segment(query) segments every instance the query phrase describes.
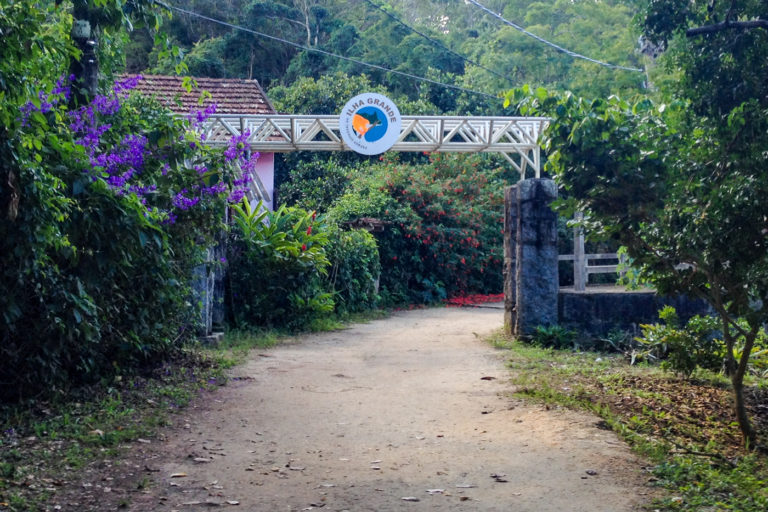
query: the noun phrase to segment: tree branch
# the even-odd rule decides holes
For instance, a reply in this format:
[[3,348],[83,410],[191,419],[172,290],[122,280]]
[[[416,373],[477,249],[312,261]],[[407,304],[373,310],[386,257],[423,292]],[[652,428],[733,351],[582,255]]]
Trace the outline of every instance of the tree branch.
[[700,35],[714,33],[730,29],[748,29],[759,28],[768,29],[768,20],[762,19],[755,19],[757,20],[741,21],[737,21],[733,22],[729,20],[714,24],[693,28],[686,30],[686,37],[694,37]]

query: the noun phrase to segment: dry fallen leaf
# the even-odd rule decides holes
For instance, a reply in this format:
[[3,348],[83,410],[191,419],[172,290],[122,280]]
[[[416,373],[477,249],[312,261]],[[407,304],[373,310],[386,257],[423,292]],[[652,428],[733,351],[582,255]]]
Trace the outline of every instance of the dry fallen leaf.
[[170,475],[171,478],[180,478],[189,476],[186,473],[182,472],[178,472]]

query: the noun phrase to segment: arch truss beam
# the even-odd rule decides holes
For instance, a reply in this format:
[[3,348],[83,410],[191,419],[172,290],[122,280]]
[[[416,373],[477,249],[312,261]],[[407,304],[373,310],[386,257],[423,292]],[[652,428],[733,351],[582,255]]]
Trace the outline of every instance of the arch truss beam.
[[[402,116],[401,134],[390,151],[441,152],[477,152],[500,153],[520,174],[522,180],[528,171],[533,171],[534,177],[540,177],[541,167],[539,135],[549,121],[545,118],[460,116]],[[207,144],[215,146],[226,146],[231,137],[248,133],[247,141],[252,150],[264,152],[323,151],[352,151],[340,137],[338,116],[324,115],[214,115],[209,118],[203,127]]]

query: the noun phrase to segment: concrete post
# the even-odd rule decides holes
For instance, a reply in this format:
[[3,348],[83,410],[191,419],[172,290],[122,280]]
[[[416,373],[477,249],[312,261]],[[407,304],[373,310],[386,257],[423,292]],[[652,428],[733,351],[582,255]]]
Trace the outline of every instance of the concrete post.
[[[573,228],[574,234],[574,258],[573,262],[574,268],[574,291],[585,291],[588,278],[587,271],[587,262],[585,252],[585,240],[583,228],[579,226]],[[574,216],[574,221],[581,222],[583,219],[583,212],[576,212]]]
[[558,276],[557,215],[549,206],[557,196],[556,183],[548,179],[526,179],[505,191],[505,233],[504,238],[505,260],[504,268],[505,314],[505,327],[508,333],[519,336],[533,335],[537,326],[549,326],[557,324],[557,303],[559,287]]

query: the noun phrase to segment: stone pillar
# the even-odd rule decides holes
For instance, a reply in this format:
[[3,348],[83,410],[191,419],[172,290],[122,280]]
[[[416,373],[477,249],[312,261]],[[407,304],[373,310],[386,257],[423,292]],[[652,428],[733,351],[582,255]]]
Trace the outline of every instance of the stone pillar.
[[551,326],[557,324],[557,303],[559,287],[558,276],[557,215],[549,206],[557,196],[556,183],[548,179],[527,179],[505,190],[504,279],[505,305],[505,328],[509,334],[527,336],[534,334],[536,326]]

